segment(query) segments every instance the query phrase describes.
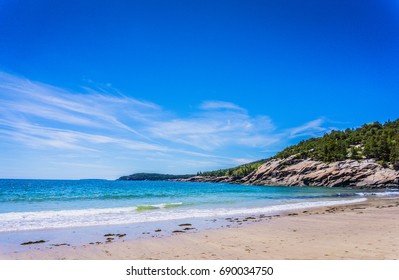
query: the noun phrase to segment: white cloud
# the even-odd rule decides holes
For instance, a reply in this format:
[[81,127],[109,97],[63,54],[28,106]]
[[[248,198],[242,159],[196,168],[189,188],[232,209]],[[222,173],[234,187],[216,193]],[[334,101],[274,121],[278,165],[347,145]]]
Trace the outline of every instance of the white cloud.
[[42,148],[46,148],[50,147],[62,149],[96,151],[96,147],[103,144],[108,144],[121,146],[130,150],[153,151],[165,151],[169,149],[166,147],[141,141],[106,136],[97,134],[93,134],[65,129],[52,128],[20,122],[9,122],[0,120],[0,126],[4,126],[0,130],[0,134],[12,136],[13,140],[20,142],[33,147]]
[[66,91],[56,87],[31,81],[3,73],[0,73],[0,85],[1,95],[0,99],[4,105],[0,110],[0,114],[9,116],[14,115],[33,115],[40,118],[65,123],[83,125],[90,127],[97,126],[114,129],[115,127],[129,131],[143,138],[147,138],[135,129],[118,119],[124,114],[128,115],[130,119],[137,119],[142,120],[155,114],[160,108],[154,104],[141,101],[131,98],[106,95],[93,91],[89,93],[75,93]]
[[319,119],[314,120],[297,127],[293,128],[289,130],[289,134],[290,138],[294,138],[304,136],[311,136],[316,137],[321,135],[319,134],[323,133],[328,132],[328,129],[322,126],[325,122],[323,118],[319,118]]
[[[131,158],[138,161],[142,158],[154,158],[161,162],[169,162],[169,166],[182,166],[186,161],[191,166],[197,166],[206,169],[207,164],[212,168],[217,166],[222,167],[245,163],[253,159],[262,158],[261,154],[265,149],[279,145],[286,146],[288,139],[306,135],[315,136],[327,131],[321,118],[285,131],[279,131],[268,116],[252,116],[248,111],[236,104],[224,101],[205,101],[196,109],[186,116],[179,116],[154,103],[129,97],[108,86],[100,89],[84,88],[84,92],[78,93],[0,72],[0,145],[7,142],[10,148],[14,143],[14,150],[26,149],[64,153],[70,151],[74,153],[81,153],[81,157],[70,157],[84,166],[88,156],[109,157],[115,158],[113,164],[119,164],[115,159],[124,157],[126,162]],[[151,168],[148,163],[143,162],[147,169]]]
[[232,103],[223,101],[204,101],[200,106],[201,109],[206,110],[217,110],[224,109],[233,110],[244,111],[246,110]]
[[[273,133],[274,127],[271,120],[267,116],[252,117],[243,111],[237,112],[236,109],[228,110],[224,106],[223,110],[216,110],[216,106],[214,111],[209,112],[206,110],[198,112],[188,117],[154,122],[148,129],[149,133],[154,137],[161,138],[169,141],[173,141],[205,150],[212,150],[233,145],[240,145],[252,147],[262,147],[278,141]],[[232,108],[239,107],[230,103]]]
[[[141,141],[153,143],[159,141],[165,141],[169,145],[184,144],[186,149],[197,149],[211,151],[226,146],[237,145],[253,147],[264,147],[279,140],[271,133],[274,128],[270,119],[266,116],[252,117],[241,107],[233,103],[222,101],[207,101],[202,103],[197,111],[186,117],[177,118],[172,116],[156,104],[127,97],[119,92],[115,95],[107,94],[103,88],[99,91],[86,88],[86,93],[69,92],[60,88],[1,73],[0,78],[0,88],[2,95],[0,99],[4,105],[0,110],[0,116],[5,120],[37,123],[44,127],[58,127],[67,128],[72,131],[83,131],[96,129],[107,135],[116,132],[124,137],[134,138],[138,137]],[[75,148],[66,137],[66,142],[63,146],[59,141],[49,146],[55,146]],[[136,135],[125,134],[129,132]],[[107,86],[107,90],[113,90]]]

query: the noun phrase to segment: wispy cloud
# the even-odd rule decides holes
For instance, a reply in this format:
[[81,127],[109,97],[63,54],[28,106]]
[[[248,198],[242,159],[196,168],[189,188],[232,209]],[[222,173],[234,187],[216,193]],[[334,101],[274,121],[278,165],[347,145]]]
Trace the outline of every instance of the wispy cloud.
[[39,148],[52,148],[76,150],[97,151],[99,150],[94,147],[100,148],[100,146],[105,144],[118,145],[131,150],[164,151],[169,150],[166,147],[146,142],[128,139],[111,137],[103,135],[86,133],[72,130],[54,128],[30,124],[29,123],[4,121],[0,120],[0,134],[11,136],[13,141],[18,141],[29,146]]
[[[114,158],[132,159],[138,162],[142,159],[149,158],[163,162],[169,162],[172,167],[186,162],[188,166],[195,166],[195,160],[199,168],[206,169],[207,164],[212,168],[212,162],[220,166],[241,164],[263,156],[254,153],[259,153],[290,138],[301,137],[305,135],[316,136],[329,130],[325,127],[323,118],[316,119],[300,126],[283,131],[279,130],[268,116],[253,116],[245,109],[236,104],[224,101],[204,101],[188,115],[181,116],[166,109],[155,103],[126,96],[108,85],[104,88],[83,88],[83,92],[76,92],[0,72],[0,143],[8,143],[10,148],[13,144],[15,150],[22,149],[54,151],[54,153],[68,151],[81,153],[81,157],[74,155],[70,160],[78,157],[80,166],[85,166],[84,157],[93,154],[99,154]],[[96,166],[90,161],[87,166]]]
[[6,105],[1,108],[0,112],[9,116],[33,116],[37,118],[55,121],[68,124],[84,125],[88,127],[119,128],[130,132],[144,138],[148,138],[135,129],[118,119],[118,115],[122,116],[124,112],[130,119],[136,119],[140,120],[152,116],[160,108],[154,104],[125,97],[119,98],[114,96],[106,95],[93,91],[89,93],[77,93],[69,92],[63,89],[48,85],[31,81],[0,72],[0,86],[2,103]]
[[271,119],[265,116],[252,117],[243,109],[231,103],[225,102],[213,102],[205,102],[200,106],[198,111],[187,117],[177,118],[153,122],[147,129],[150,134],[154,137],[181,143],[188,146],[192,146],[204,150],[213,150],[228,146],[237,145],[256,147],[264,147],[279,140],[273,132],[274,128]]
[[314,120],[304,124],[300,126],[289,129],[289,137],[291,138],[295,138],[303,136],[311,136],[315,137],[319,136],[323,133],[329,132],[328,128],[322,125],[326,122],[325,121],[323,118],[321,118]]
[[242,108],[235,104],[229,102],[221,101],[204,101],[200,106],[201,109],[206,110],[222,110],[220,109],[233,110],[244,111],[246,110]]

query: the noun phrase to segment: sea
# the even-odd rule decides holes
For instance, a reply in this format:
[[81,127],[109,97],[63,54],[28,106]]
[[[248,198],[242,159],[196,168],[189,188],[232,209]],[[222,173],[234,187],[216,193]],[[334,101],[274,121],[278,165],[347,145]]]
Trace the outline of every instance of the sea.
[[277,214],[281,212],[315,207],[339,205],[364,201],[369,196],[399,196],[399,190],[391,189],[376,191],[341,188],[294,187],[237,185],[220,183],[207,183],[160,181],[122,181],[100,180],[24,180],[0,179],[0,233],[69,228],[81,228],[97,226],[124,225],[129,225],[160,222],[167,223],[178,220],[191,219],[204,219],[246,216],[256,214]]
[[[378,196],[390,197],[399,196],[399,189],[363,190],[344,188],[293,187],[271,186],[255,186],[234,184],[163,181],[123,181],[101,180],[28,180],[0,179],[0,258],[13,258],[12,254],[32,250],[51,249],[55,246],[85,246],[110,242],[106,238],[111,234],[120,234],[123,238],[116,238],[111,242],[147,238],[156,238],[173,235],[182,232],[196,232],[204,230],[217,230],[221,228],[239,227],[258,220],[246,218],[264,215],[267,217],[315,207],[342,205],[366,201],[369,197]],[[24,244],[34,241],[42,241],[28,246]]]

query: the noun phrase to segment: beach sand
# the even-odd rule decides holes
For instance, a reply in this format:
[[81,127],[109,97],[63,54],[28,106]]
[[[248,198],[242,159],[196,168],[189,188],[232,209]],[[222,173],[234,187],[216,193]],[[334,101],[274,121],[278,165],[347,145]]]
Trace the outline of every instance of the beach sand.
[[233,226],[216,229],[193,232],[175,233],[169,236],[129,240],[122,237],[113,236],[109,243],[95,244],[90,244],[79,246],[54,246],[50,248],[37,248],[33,245],[26,252],[11,253],[0,255],[0,259],[111,259],[115,260],[130,259],[160,259],[164,260],[183,259],[187,260],[200,259],[223,259],[227,260],[244,259],[274,259],[281,260],[310,259],[315,260],[326,259],[330,260],[343,259],[399,259],[399,198],[370,197],[366,202],[349,205],[294,211],[276,216],[253,216],[245,221],[232,219],[227,221]]

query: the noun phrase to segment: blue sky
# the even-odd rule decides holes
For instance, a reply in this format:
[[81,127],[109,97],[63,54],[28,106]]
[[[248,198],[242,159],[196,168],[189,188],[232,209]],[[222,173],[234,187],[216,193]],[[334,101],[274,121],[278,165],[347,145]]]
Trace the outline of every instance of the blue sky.
[[397,0],[270,1],[33,1],[0,0],[0,178],[114,178],[136,172],[190,173],[228,167],[271,156],[284,147],[310,137],[320,136],[332,129],[355,127],[368,122],[398,119],[399,71],[399,4]]

